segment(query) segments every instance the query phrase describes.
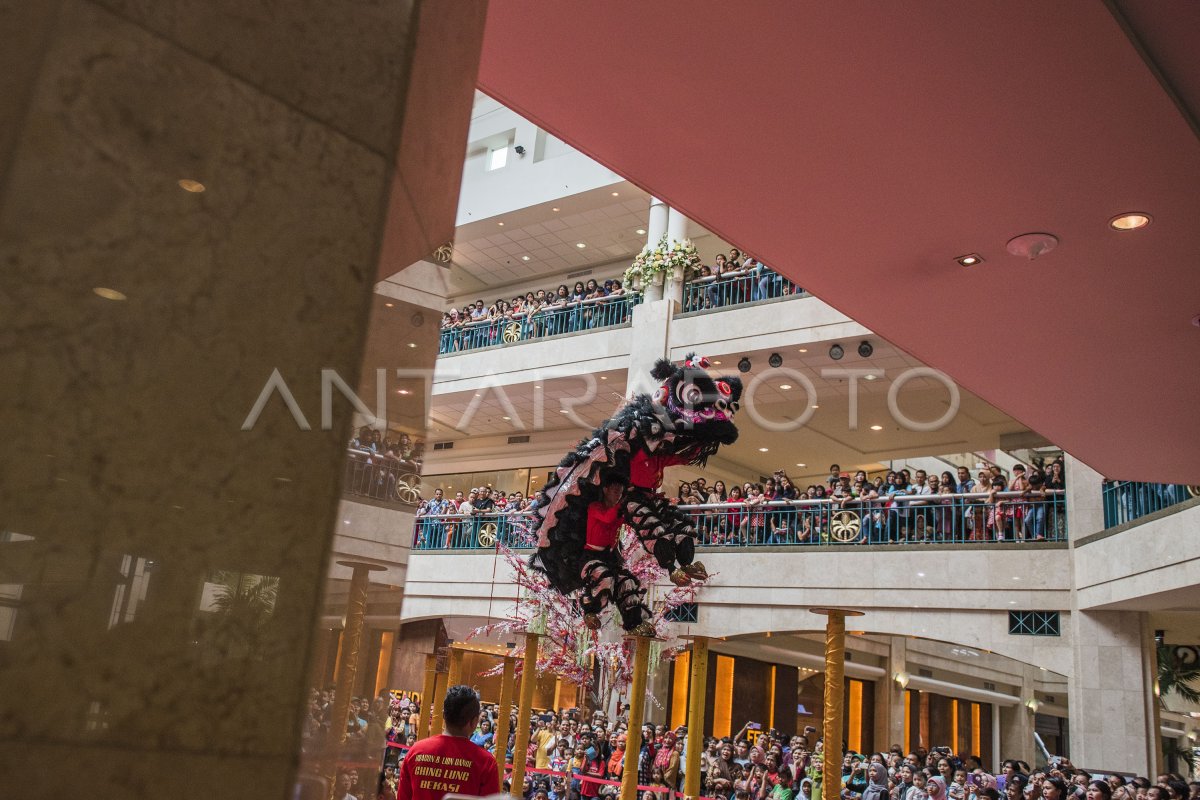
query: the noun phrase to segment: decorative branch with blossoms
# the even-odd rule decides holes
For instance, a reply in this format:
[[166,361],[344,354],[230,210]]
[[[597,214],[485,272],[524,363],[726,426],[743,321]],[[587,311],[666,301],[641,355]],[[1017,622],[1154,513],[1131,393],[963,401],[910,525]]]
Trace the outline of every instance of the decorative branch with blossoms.
[[[554,674],[588,691],[593,690],[596,665],[608,691],[626,692],[632,682],[633,649],[627,640],[602,642],[598,631],[592,631],[584,625],[582,612],[574,600],[563,596],[552,587],[545,575],[531,568],[524,556],[500,544],[497,552],[508,564],[521,591],[512,613],[507,618],[475,629],[468,639],[496,634],[514,634],[528,631],[542,634],[536,672]],[[665,581],[666,573],[627,526],[623,526],[620,535],[622,560],[643,586],[653,587]],[[673,587],[653,604],[651,621],[657,638],[669,639],[668,615],[683,604],[695,601],[697,591],[707,583],[710,577],[683,587]],[[667,647],[656,641],[652,649],[650,670],[654,671],[661,660],[672,660],[685,648],[681,642]],[[517,673],[521,672],[525,643],[519,638],[512,654],[517,657]],[[605,624],[619,624],[619,615],[610,609],[604,613]],[[498,675],[503,669],[499,664],[481,675]]]

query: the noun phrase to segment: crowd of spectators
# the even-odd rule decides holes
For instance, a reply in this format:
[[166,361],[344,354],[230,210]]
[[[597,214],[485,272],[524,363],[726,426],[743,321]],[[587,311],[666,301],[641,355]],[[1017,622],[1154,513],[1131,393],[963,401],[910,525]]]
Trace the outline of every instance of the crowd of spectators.
[[737,248],[731,248],[728,255],[718,253],[712,266],[702,265],[689,285],[684,296],[683,312],[699,311],[795,294],[802,294],[803,290],[749,254],[743,255]]
[[885,543],[939,541],[1057,540],[1065,538],[1064,461],[1059,457],[1043,467],[1015,464],[1010,475],[995,464],[978,470],[974,477],[966,466],[932,475],[923,470],[890,470],[872,478],[862,469],[851,475],[834,463],[826,480],[800,488],[781,469],[765,481],[726,485],[724,480],[715,480],[710,487],[704,478],[681,482],[673,502],[683,506],[703,506],[694,511],[703,545],[789,544],[828,541],[837,511],[856,511],[860,524],[856,540],[865,543]]
[[606,279],[602,284],[590,278],[586,283],[577,281],[571,289],[565,283],[552,290],[541,289],[529,291],[510,300],[497,299],[488,306],[482,298],[460,308],[453,308],[442,315],[442,353],[500,343],[508,323],[518,323],[521,341],[561,333],[623,323],[629,315],[629,296],[618,279]]
[[[1020,760],[1007,760],[988,771],[979,755],[956,754],[949,747],[917,748],[907,753],[897,744],[885,752],[863,753],[846,752],[841,765],[841,800],[1157,800],[1200,800],[1200,783],[1186,783],[1178,774],[1163,774],[1153,783],[1145,778],[1126,778],[1116,774],[1094,775],[1072,766],[1066,758],[1052,757],[1048,765],[1036,769]],[[640,800],[673,800],[683,789],[686,770],[686,728],[647,723],[642,729],[642,743],[635,760],[626,758],[627,716],[620,712],[612,719],[602,710],[587,716],[577,708],[538,713],[531,722],[529,746],[523,755],[528,772],[522,795],[528,800],[583,800],[615,796],[627,763],[637,770]],[[821,796],[823,744],[815,728],[809,727],[793,735],[747,723],[736,735],[720,737],[704,736],[700,764],[700,795],[718,800],[816,800]],[[395,742],[413,739],[417,716],[411,709],[393,707],[387,738]],[[499,708],[487,703],[472,741],[494,754]],[[512,707],[505,751],[506,764],[513,764],[518,712]],[[379,798],[392,800],[384,779]]]
[[345,490],[353,494],[367,496],[382,500],[397,500],[396,491],[398,484],[408,482],[415,488],[423,457],[424,443],[402,432],[386,432],[364,425],[348,443],[348,457],[346,463]]
[[[994,464],[973,472],[965,467],[937,474],[919,470],[891,470],[871,477],[862,469],[851,475],[834,463],[824,481],[800,487],[781,470],[763,482],[730,483],[702,478],[681,482],[671,502],[690,509],[702,546],[817,544],[831,541],[875,544],[962,541],[1060,541],[1066,539],[1065,474],[1061,456],[1046,464],[1030,466],[1015,464],[1009,474]],[[438,548],[454,542],[459,530],[472,535],[482,519],[502,521],[513,512],[530,512],[538,500],[519,491],[506,494],[482,487],[448,498],[440,488],[418,508],[417,548]],[[859,524],[852,537],[837,536],[838,514],[852,510]],[[470,537],[453,546],[472,547]]]

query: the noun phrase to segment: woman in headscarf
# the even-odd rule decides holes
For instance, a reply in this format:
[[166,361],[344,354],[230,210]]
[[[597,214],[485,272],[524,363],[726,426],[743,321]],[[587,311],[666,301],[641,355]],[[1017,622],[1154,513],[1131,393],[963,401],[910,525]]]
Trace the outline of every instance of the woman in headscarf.
[[930,800],[947,800],[947,789],[945,780],[941,775],[929,777],[927,784],[927,792]]
[[613,745],[612,752],[608,760],[607,769],[607,778],[611,780],[619,780],[621,779],[626,743],[626,735],[614,736],[615,741],[610,743]]
[[868,768],[868,787],[863,791],[861,800],[888,800],[888,770],[882,763],[873,761]]
[[734,780],[731,767],[733,755],[733,747],[728,743],[722,743],[718,751],[718,757],[714,759],[710,767],[707,778],[708,789],[716,796],[725,797],[729,795],[732,790]]
[[677,787],[679,770],[679,752],[676,746],[676,735],[671,731],[664,731],[662,743],[654,758],[654,767],[661,770],[665,784],[673,790]]

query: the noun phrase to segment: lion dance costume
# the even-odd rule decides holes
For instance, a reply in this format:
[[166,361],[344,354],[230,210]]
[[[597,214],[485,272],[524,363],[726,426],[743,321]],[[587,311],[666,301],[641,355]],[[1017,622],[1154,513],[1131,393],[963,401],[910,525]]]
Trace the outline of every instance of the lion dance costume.
[[659,359],[650,375],[662,384],[652,395],[638,394],[562,459],[556,473],[543,489],[544,499],[535,510],[538,548],[529,564],[546,575],[551,585],[565,596],[576,592],[588,627],[599,627],[599,613],[610,604],[617,606],[625,630],[648,635],[651,613],[645,602],[645,590],[625,565],[616,546],[600,550],[587,547],[589,507],[601,498],[601,486],[617,480],[626,485],[619,502],[619,516],[675,583],[681,586],[708,577],[703,565],[693,559],[697,535],[691,520],[659,492],[665,467],[676,465],[703,465],[722,445],[735,443],[738,433],[733,420],[743,390],[739,378],[708,375],[709,360],[689,355],[681,367]]

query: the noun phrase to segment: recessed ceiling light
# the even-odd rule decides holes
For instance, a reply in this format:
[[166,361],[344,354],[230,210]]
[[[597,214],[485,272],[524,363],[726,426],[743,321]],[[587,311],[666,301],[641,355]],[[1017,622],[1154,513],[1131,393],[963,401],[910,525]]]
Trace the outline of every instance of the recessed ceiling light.
[[542,385],[540,384],[536,384],[534,388],[542,388]]
[[418,346],[416,342],[411,342],[407,344],[409,348],[415,348]]
[[502,221],[497,222],[498,226],[503,226],[506,224]]
[[634,232],[640,235],[644,235],[646,234],[646,230],[644,229],[639,229],[641,228],[638,229]]
[[715,360],[711,362],[713,365],[720,366],[722,362],[718,360]]
[[611,195],[615,197],[619,196],[619,192],[613,191],[615,192],[611,192]]
[[983,262],[984,259],[977,253],[971,253],[960,256],[955,259],[961,266],[968,267],[976,265]]
[[864,376],[866,380],[871,381],[872,381],[876,380],[878,376],[874,374],[868,374]]
[[108,300],[121,301],[127,300],[127,296],[123,293],[117,290],[105,287],[94,287],[93,292],[100,297]]
[[918,572],[917,575],[919,577],[925,577],[925,573],[923,572]]
[[398,394],[403,395],[408,395],[411,393],[410,390],[404,389],[400,389],[399,391],[398,389]]
[[600,376],[600,380],[607,380],[607,376]]
[[1145,227],[1151,222],[1151,217],[1147,214],[1139,212],[1129,212],[1118,215],[1109,221],[1110,228],[1121,231],[1133,230]]
[[566,409],[560,409],[559,413],[566,414],[570,412]]
[[482,394],[477,392],[474,396],[476,397],[480,397],[481,395]]
[[797,351],[801,353],[806,353],[808,352],[807,348],[801,348]]
[[782,384],[781,386],[780,384],[780,389],[785,390],[789,390],[793,387],[789,384]]
[[523,261],[528,261],[530,260],[530,256],[526,255],[525,255],[521,257]]
[[560,209],[557,207],[553,207],[552,210],[554,212],[558,212]]
[[506,421],[512,420],[511,419],[511,417],[509,416],[503,416],[502,419]]
[[1012,580],[1017,581],[1021,580],[1020,576],[1013,576]]
[[769,449],[765,447],[761,447],[757,449],[761,452],[767,452],[770,450]]
[[799,467],[806,467],[806,464],[802,463],[797,463],[796,466]]
[[394,303],[388,302],[386,304],[385,302],[385,307],[391,308],[394,307]]
[[819,409],[820,406],[817,404],[811,405],[812,409]]
[[575,245],[577,248],[582,249],[586,247],[585,243],[580,242]]
[[874,431],[880,431],[883,429],[881,425],[873,425],[869,428]]
[[180,179],[177,183],[184,190],[191,193],[201,193],[205,191],[206,187],[198,181],[187,179]]

